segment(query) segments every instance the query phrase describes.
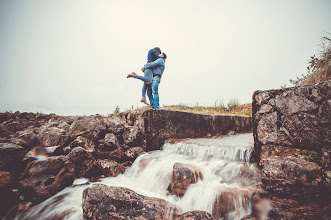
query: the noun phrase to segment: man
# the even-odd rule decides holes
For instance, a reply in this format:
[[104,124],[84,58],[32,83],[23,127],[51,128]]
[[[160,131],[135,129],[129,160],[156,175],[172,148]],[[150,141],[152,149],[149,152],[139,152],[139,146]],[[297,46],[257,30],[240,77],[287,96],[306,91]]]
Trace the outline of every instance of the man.
[[161,58],[159,58],[153,62],[145,64],[143,68],[141,69],[144,73],[145,69],[147,69],[151,68],[153,72],[153,79],[151,84],[146,84],[147,88],[147,95],[150,101],[150,102],[152,109],[159,109],[159,98],[158,89],[161,79],[163,73],[165,68],[165,61],[167,57],[168,56],[164,53],[163,53],[159,55]]

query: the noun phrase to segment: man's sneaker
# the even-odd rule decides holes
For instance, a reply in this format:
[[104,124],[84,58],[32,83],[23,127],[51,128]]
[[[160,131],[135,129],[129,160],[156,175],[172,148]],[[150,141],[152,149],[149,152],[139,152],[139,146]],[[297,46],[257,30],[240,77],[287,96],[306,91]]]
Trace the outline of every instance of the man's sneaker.
[[147,105],[148,105],[150,104],[146,101],[146,97],[142,97],[141,102]]
[[136,78],[136,74],[137,75],[135,72],[131,72],[133,73],[127,75],[127,78]]

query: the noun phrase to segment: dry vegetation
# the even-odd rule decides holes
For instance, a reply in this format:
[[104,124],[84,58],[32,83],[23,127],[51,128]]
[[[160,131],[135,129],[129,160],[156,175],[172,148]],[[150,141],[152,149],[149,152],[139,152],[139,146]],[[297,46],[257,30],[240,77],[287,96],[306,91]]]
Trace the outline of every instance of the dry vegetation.
[[[309,64],[307,68],[307,72],[306,74],[302,74],[301,76],[294,80],[290,80],[290,83],[294,86],[304,85],[311,84],[319,82],[331,80],[331,37],[322,37],[321,42],[321,48],[322,48],[318,56],[315,55],[310,58]],[[329,36],[331,35],[330,33]]]
[[250,117],[252,114],[252,108],[251,104],[245,104],[243,105],[238,105],[230,107],[224,107],[220,106],[212,107],[207,107],[199,106],[191,107],[183,105],[177,105],[165,106],[160,109],[173,110],[182,111],[196,113],[204,114],[221,115],[239,116],[243,116]]

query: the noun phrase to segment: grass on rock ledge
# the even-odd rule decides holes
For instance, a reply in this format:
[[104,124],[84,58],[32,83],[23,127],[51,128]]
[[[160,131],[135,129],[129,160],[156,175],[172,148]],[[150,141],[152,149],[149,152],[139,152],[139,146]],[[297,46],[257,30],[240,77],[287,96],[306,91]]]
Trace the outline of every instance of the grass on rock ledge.
[[[220,115],[234,116],[238,116],[251,117],[252,115],[252,105],[250,104],[244,104],[242,105],[235,105],[227,107],[220,106],[212,107],[196,106],[192,107],[183,105],[174,105],[164,106],[159,109],[168,110],[179,111],[195,113],[199,114]],[[138,109],[136,110],[143,109],[149,109],[151,108],[146,106]]]

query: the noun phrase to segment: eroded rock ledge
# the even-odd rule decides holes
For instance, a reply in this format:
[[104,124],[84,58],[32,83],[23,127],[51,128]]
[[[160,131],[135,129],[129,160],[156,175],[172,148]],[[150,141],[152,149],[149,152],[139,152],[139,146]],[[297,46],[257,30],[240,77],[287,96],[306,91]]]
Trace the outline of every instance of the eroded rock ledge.
[[[273,210],[270,214],[276,219],[284,218],[287,219],[322,219],[326,217],[331,210],[330,204],[331,198],[330,186],[327,182],[325,170],[330,170],[331,164],[331,81],[315,84],[278,90],[256,91],[253,95],[253,130],[255,145],[252,159],[259,164],[262,172],[262,178],[263,188],[267,190],[273,198],[271,201],[273,206]],[[288,204],[289,208],[284,208],[284,204]],[[301,207],[316,207],[314,209]]]

